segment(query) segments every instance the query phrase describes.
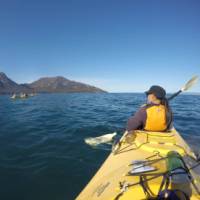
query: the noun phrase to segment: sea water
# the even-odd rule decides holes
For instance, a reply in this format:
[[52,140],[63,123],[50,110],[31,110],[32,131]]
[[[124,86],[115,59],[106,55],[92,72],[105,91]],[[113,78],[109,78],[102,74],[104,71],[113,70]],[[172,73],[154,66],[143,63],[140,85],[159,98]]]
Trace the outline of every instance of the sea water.
[[[31,98],[14,100],[10,99],[9,96],[0,96],[0,199],[5,200],[71,200],[75,198],[93,176],[110,152],[111,145],[107,144],[94,148],[85,143],[84,139],[90,137],[95,137],[110,133],[116,132],[120,136],[125,129],[128,118],[146,101],[144,94],[128,93],[73,93],[69,94],[39,94]],[[199,147],[200,139],[200,96],[196,95],[180,95],[170,103],[174,114],[174,126],[195,151],[200,151]]]

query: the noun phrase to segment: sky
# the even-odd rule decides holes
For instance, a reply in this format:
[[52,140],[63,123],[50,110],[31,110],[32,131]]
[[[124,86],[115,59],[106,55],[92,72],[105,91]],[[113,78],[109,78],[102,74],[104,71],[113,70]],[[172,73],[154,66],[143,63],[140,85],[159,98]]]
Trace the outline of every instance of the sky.
[[[31,82],[36,80],[41,77],[63,76],[69,79],[79,81],[99,87],[110,92],[140,92],[145,91],[152,85],[161,85],[169,92],[175,92],[194,75],[200,75],[200,0],[194,0],[78,0],[0,0],[0,70],[13,80],[19,83]],[[200,83],[190,91],[193,92],[200,92]]]

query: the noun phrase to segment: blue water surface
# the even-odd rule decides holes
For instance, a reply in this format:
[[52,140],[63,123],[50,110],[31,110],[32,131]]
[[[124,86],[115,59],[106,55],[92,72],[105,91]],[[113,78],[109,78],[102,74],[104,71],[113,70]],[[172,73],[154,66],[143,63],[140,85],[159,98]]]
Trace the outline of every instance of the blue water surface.
[[[7,96],[0,96],[0,199],[7,200],[73,200],[95,173],[110,152],[110,146],[101,146],[101,148],[92,148],[83,142],[86,137],[94,137],[117,131],[118,134],[122,134],[126,125],[127,120],[145,101],[145,95],[133,93],[124,93],[116,94],[110,93],[100,94],[78,93],[73,93],[69,94],[42,94],[23,100],[12,100]],[[174,125],[191,147],[198,151],[200,140],[200,96],[194,95],[180,95],[170,103],[174,113]]]

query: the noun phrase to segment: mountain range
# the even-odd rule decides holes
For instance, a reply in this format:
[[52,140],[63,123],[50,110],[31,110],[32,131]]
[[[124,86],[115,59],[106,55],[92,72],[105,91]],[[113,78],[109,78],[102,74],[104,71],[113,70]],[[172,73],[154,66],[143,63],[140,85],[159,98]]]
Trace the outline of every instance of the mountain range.
[[37,80],[29,84],[28,83],[24,84],[19,84],[8,78],[6,74],[2,72],[0,72],[0,94],[4,94],[21,93],[21,92],[26,93],[57,93],[86,92],[90,92],[94,93],[101,92],[107,92],[103,90],[94,86],[70,80],[61,76],[51,77],[44,77]]

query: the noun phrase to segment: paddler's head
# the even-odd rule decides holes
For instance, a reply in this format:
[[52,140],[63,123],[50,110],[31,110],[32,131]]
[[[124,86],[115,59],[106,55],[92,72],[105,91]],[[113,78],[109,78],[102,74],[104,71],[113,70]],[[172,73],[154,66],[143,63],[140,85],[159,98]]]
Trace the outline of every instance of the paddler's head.
[[145,92],[147,96],[147,101],[150,103],[160,104],[162,100],[166,98],[166,93],[165,89],[160,86],[156,85],[152,85],[154,86],[151,86],[149,90]]

